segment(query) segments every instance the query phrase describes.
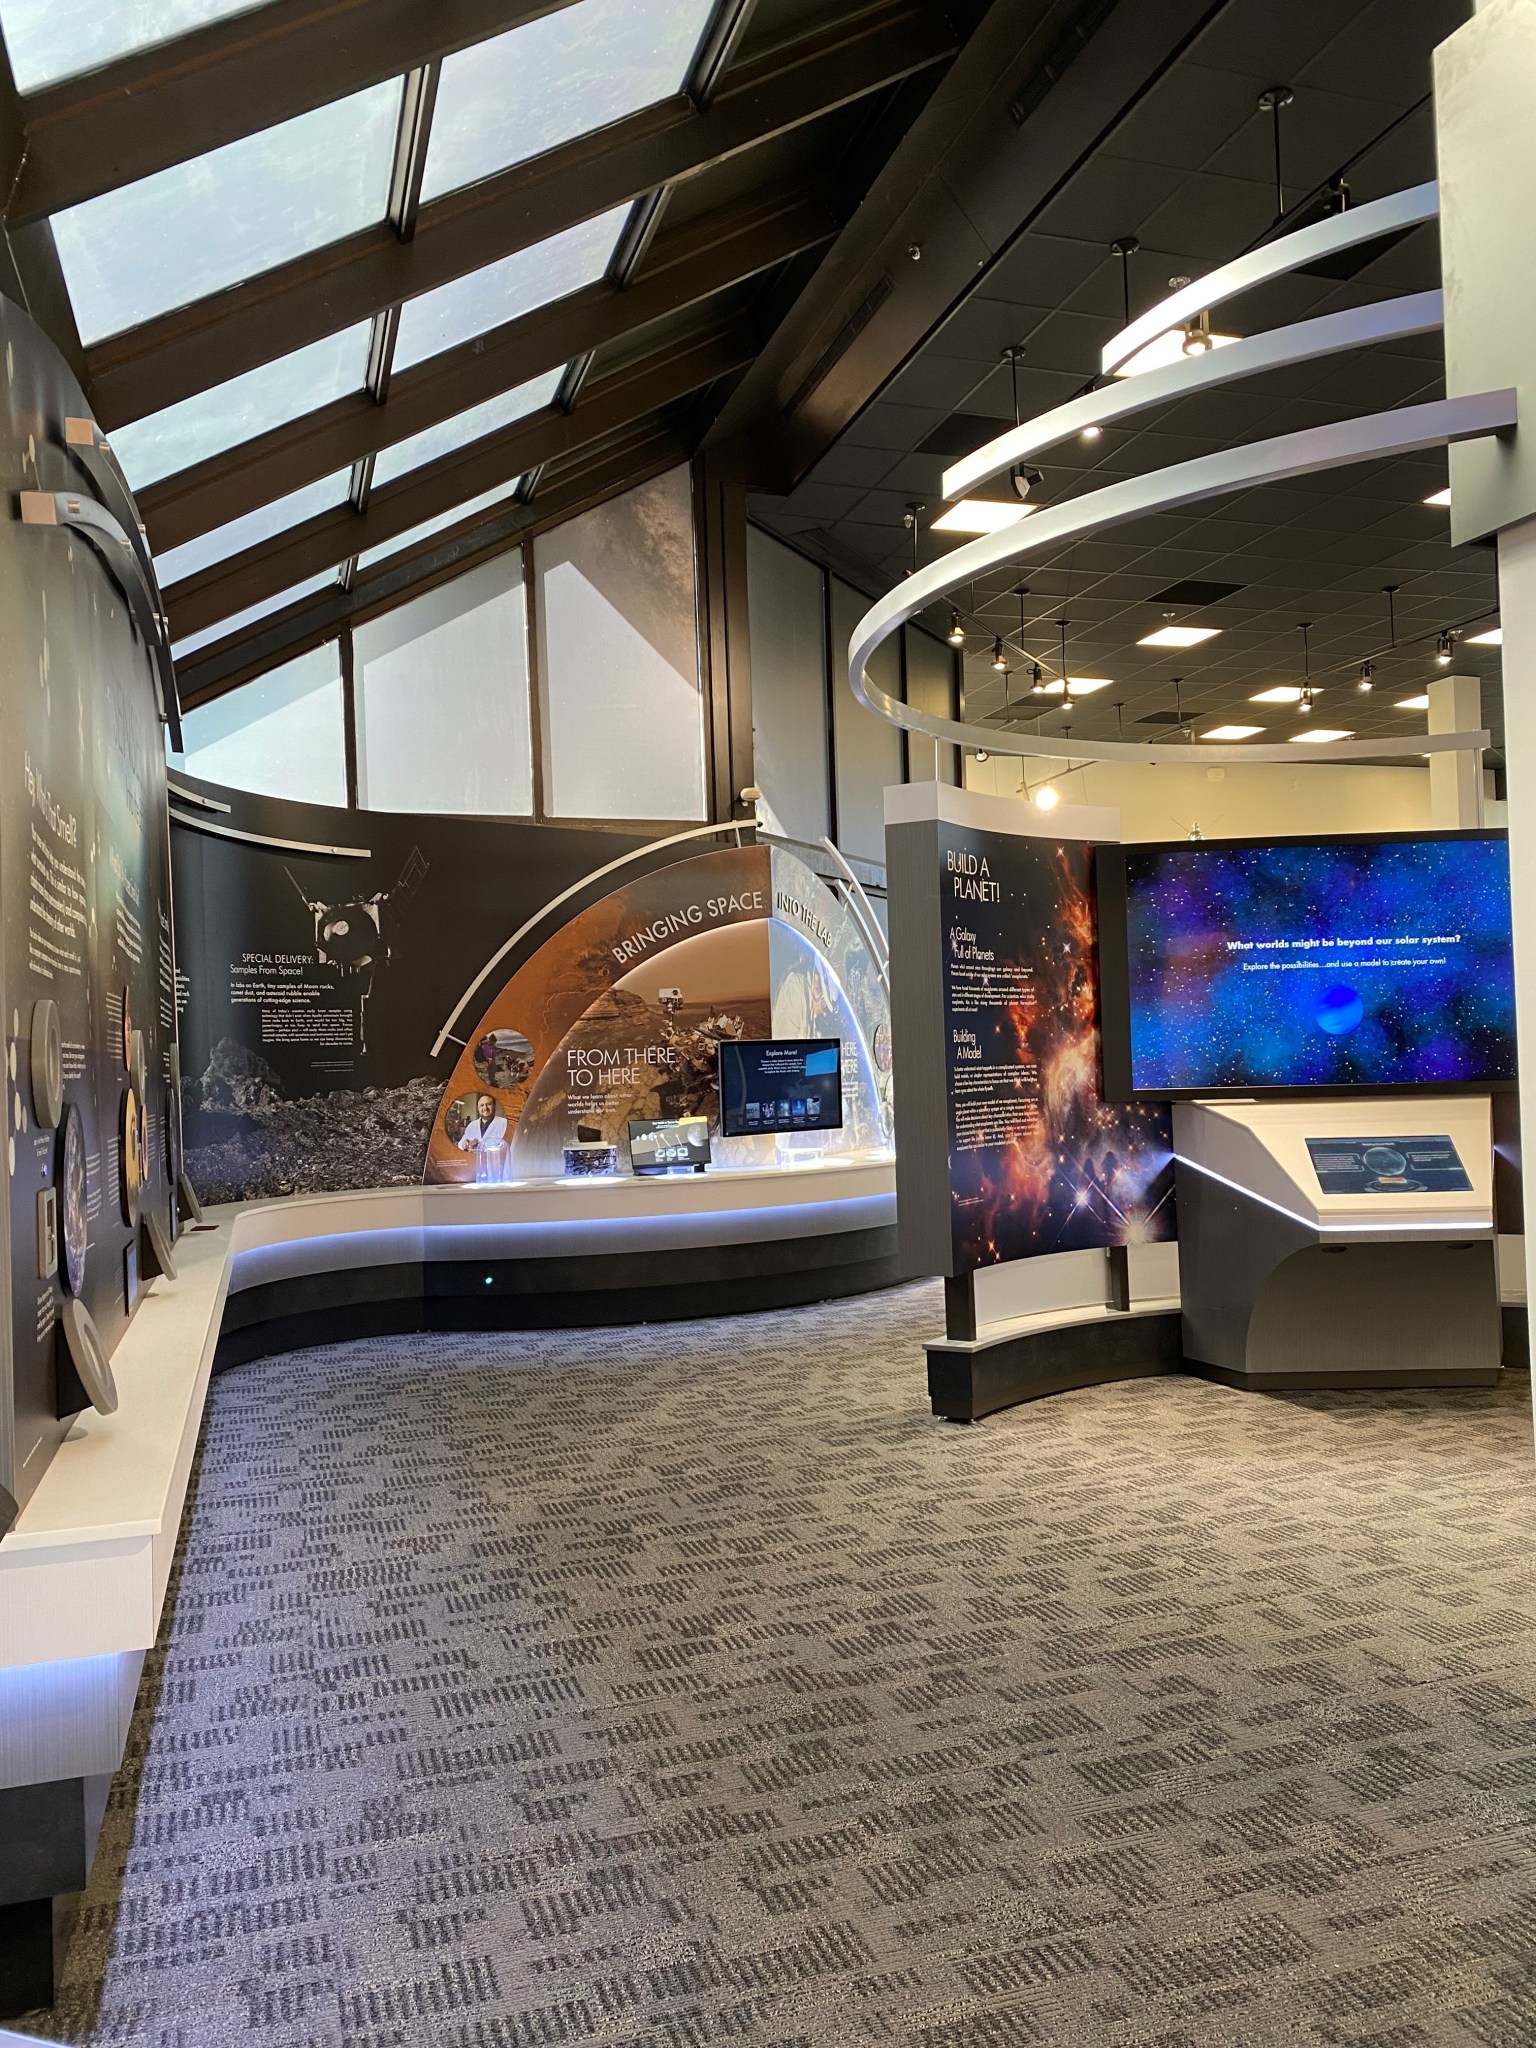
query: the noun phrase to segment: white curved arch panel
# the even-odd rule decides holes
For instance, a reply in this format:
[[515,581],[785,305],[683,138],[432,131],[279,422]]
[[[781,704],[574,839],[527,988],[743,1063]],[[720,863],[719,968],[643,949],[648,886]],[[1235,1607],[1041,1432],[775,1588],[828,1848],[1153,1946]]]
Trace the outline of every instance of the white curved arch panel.
[[1438,330],[1443,324],[1443,295],[1435,289],[1286,326],[1134,377],[1105,385],[1009,430],[950,467],[942,478],[944,499],[954,499],[1019,462],[1092,427],[1105,427],[1141,412],[1252,375],[1369,345]]
[[1439,216],[1438,185],[1432,181],[1347,210],[1257,248],[1167,296],[1119,333],[1102,351],[1102,374],[1109,375],[1158,336],[1244,291],[1308,263]]
[[[1290,743],[1261,747],[1189,743],[1158,747],[1129,742],[1074,742],[969,725],[919,712],[884,693],[868,679],[866,664],[875,650],[923,607],[1000,564],[1023,560],[1081,535],[1247,488],[1364,461],[1405,454],[1497,432],[1516,425],[1517,393],[1506,389],[1396,409],[1244,445],[1100,489],[962,546],[907,579],[863,616],[849,643],[849,676],[854,694],[865,706],[898,727],[973,749],[1054,759],[1231,762],[1297,762]],[[1415,756],[1490,744],[1487,733],[1328,743],[1312,748],[1312,760],[1360,760]]]

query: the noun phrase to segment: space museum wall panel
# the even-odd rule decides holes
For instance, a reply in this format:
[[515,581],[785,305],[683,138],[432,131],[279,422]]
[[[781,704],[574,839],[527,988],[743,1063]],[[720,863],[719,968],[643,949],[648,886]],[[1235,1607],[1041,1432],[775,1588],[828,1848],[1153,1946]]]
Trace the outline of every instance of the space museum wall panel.
[[[501,821],[338,811],[251,797],[176,777],[172,837],[180,944],[185,1125],[189,1174],[206,1201],[415,1185],[477,1185],[630,1169],[632,1125],[705,1117],[713,1165],[746,1167],[888,1148],[893,1126],[889,1018],[880,969],[847,906],[792,852],[733,829],[668,849],[613,832]],[[717,1072],[719,1043],[780,1039],[839,1039],[842,1100],[837,1125],[806,1123],[807,1090],[791,1096],[784,1128],[728,1138],[721,1129]]]
[[34,1492],[75,1412],[110,1400],[110,1356],[138,1303],[141,1280],[157,1269],[147,1238],[151,1225],[166,1249],[174,1233],[173,962],[167,855],[162,708],[170,674],[131,499],[96,434],[80,389],[55,349],[15,306],[0,298],[0,488],[0,735],[0,1007],[5,1031],[5,1168],[0,1187],[7,1241],[5,1313],[0,1333],[0,1525]]

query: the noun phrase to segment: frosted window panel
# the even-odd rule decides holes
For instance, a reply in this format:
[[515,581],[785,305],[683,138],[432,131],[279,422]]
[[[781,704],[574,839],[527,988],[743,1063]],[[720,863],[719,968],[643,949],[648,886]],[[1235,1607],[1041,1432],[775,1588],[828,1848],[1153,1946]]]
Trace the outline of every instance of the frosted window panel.
[[423,197],[429,199],[533,157],[682,90],[696,47],[713,11],[713,0],[580,0],[576,3],[444,59],[426,162]]
[[400,81],[390,80],[78,205],[51,218],[54,237],[82,341],[88,344],[237,283],[384,219],[401,95]]
[[242,610],[224,620],[172,643],[172,655],[178,660],[189,658],[199,650],[279,612],[303,598],[335,583],[334,572],[324,572]]
[[[884,865],[884,789],[903,781],[900,731],[864,707],[854,698],[848,677],[847,647],[854,628],[873,601],[834,577],[832,581],[832,696],[836,774],[836,841],[843,853]],[[892,637],[877,650],[870,663],[871,678],[890,695],[901,698],[900,639]]]
[[437,354],[602,279],[631,209],[623,206],[407,302],[402,309],[393,367],[401,369]]
[[346,782],[343,698],[338,646],[332,641],[184,715],[184,769],[200,778],[256,793],[313,803],[346,806]]
[[520,551],[513,550],[355,630],[353,644],[360,804],[370,809],[482,815],[530,815],[533,807],[530,701],[525,598]]
[[684,466],[605,503],[539,537],[535,545],[547,810],[555,817],[701,820],[705,814],[704,721],[699,675],[690,480]]
[[425,521],[390,540],[362,552],[357,558],[357,569],[362,570],[403,551],[436,534],[444,531],[497,504],[511,499],[517,492],[521,479],[514,479]]
[[564,372],[557,370],[472,408],[381,451],[376,460],[372,481],[377,486],[467,446],[552,403]]
[[164,587],[187,579],[217,563],[252,548],[347,500],[351,471],[342,471],[283,497],[165,552],[155,558],[157,576]]
[[0,22],[18,89],[26,94],[57,80],[93,69],[133,51],[150,47],[231,15],[252,11],[254,0],[0,0]]
[[755,778],[780,829],[788,836],[815,843],[829,832],[825,612],[825,579],[820,567],[755,527],[748,527],[747,550]]
[[[905,629],[906,663],[906,701],[915,708],[935,717],[954,719],[954,657],[948,644],[911,625]],[[907,737],[908,780],[913,782],[938,780],[950,783],[954,778],[954,747],[910,732]]]
[[113,431],[110,444],[135,492],[364,388],[371,323],[363,323],[264,365]]

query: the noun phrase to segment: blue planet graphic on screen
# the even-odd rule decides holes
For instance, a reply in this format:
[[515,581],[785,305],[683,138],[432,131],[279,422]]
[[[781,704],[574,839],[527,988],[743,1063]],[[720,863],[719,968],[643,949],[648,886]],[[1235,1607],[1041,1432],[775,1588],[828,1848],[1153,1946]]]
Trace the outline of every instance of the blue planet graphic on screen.
[[1356,1029],[1363,1019],[1364,1007],[1361,997],[1352,987],[1342,984],[1326,989],[1319,999],[1314,1013],[1317,1023],[1323,1031],[1333,1036],[1342,1036]]

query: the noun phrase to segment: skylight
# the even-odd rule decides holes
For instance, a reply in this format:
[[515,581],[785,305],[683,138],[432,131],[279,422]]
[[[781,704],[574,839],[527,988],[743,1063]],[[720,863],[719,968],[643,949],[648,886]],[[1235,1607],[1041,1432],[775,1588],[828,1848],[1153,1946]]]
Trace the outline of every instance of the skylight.
[[66,77],[92,70],[128,53],[164,42],[216,20],[252,10],[258,0],[154,0],[151,6],[140,0],[0,0],[0,22],[18,90],[25,95]]
[[463,448],[548,405],[558,389],[564,370],[554,370],[510,392],[504,393],[383,450],[377,459],[372,480],[379,486],[442,456]]
[[345,501],[350,485],[350,470],[343,470],[264,506],[156,556],[156,572],[162,585],[169,586],[184,580],[221,561],[245,551]]
[[53,217],[52,227],[81,338],[87,345],[223,289],[384,219],[402,87],[395,78],[78,205]]
[[388,541],[362,552],[357,558],[357,569],[363,570],[465,520],[498,503],[512,498],[522,479],[513,479],[445,512],[423,522]]
[[111,445],[135,492],[364,387],[371,323],[362,323],[252,370],[112,432]]
[[713,11],[714,0],[578,0],[571,5],[444,58],[426,161],[423,196],[426,200],[506,169],[681,91],[697,46]]
[[282,610],[301,599],[335,583],[334,572],[326,571],[259,602],[217,623],[172,643],[172,655],[179,659],[187,658],[202,648]]
[[603,278],[631,209],[624,205],[407,302],[402,309],[394,359],[398,370],[437,354]]

